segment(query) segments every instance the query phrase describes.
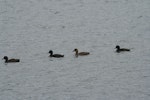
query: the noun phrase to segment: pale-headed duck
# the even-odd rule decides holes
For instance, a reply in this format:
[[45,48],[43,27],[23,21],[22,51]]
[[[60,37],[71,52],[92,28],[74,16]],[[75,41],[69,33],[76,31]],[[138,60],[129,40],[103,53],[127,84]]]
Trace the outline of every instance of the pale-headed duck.
[[77,48],[76,48],[72,51],[75,52],[75,56],[83,56],[91,54],[88,52],[79,52]]

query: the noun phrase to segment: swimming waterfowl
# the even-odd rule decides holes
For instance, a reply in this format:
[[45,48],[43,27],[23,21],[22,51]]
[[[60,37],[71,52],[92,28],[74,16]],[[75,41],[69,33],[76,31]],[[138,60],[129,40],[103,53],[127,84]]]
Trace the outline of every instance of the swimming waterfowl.
[[122,48],[121,49],[119,45],[117,45],[116,48],[117,50],[115,51],[119,53],[120,52],[126,51],[130,51],[130,49]]
[[53,54],[53,51],[51,50],[48,52],[50,53],[50,57],[60,58],[65,56],[64,55],[58,54]]
[[5,56],[2,58],[5,59],[5,63],[18,62],[20,62],[20,59],[16,59],[12,58],[13,59],[9,59],[7,58],[9,57]]
[[77,56],[83,56],[91,54],[88,52],[78,52],[78,49],[76,48],[72,51],[75,52],[76,57]]

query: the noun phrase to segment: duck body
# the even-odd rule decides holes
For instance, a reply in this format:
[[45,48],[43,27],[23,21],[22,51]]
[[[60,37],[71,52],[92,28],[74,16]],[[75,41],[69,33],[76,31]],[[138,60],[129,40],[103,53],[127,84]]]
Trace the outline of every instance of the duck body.
[[74,49],[73,52],[75,52],[75,55],[78,56],[83,56],[91,54],[88,52],[78,52],[78,49]]
[[53,54],[53,51],[51,50],[48,52],[50,53],[50,57],[60,58],[65,56],[64,55],[58,54]]
[[13,59],[8,59],[7,55],[6,57],[5,55],[3,59],[5,59],[5,63],[9,63],[16,62],[20,62],[20,59],[16,59],[12,58]]
[[124,48],[120,48],[120,46],[118,44],[116,47],[117,50],[115,51],[118,52],[118,53],[126,51],[130,51],[130,49]]

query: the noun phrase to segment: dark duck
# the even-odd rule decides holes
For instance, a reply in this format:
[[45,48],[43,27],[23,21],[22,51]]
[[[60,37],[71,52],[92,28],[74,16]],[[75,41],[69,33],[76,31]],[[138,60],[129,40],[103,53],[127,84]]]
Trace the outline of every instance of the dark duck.
[[16,62],[20,62],[20,59],[16,59],[12,58],[13,59],[8,59],[7,55],[6,57],[5,55],[3,58],[5,61],[5,63],[9,63]]
[[79,52],[77,48],[76,48],[72,51],[75,52],[75,56],[85,56],[91,54],[88,52]]
[[116,47],[116,52],[118,52],[118,53],[126,51],[130,51],[130,49],[124,48],[120,48],[120,46],[118,44]]
[[48,52],[50,53],[50,57],[60,58],[65,56],[64,55],[58,54],[53,54],[53,51],[51,50]]

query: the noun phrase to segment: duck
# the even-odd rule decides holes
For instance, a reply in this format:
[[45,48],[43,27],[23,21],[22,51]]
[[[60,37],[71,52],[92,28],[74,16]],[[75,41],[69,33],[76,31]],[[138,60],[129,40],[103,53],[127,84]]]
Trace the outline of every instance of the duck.
[[120,48],[120,46],[118,45],[116,45],[116,52],[118,53],[126,51],[130,51],[130,49],[124,48]]
[[83,56],[91,54],[88,52],[78,52],[78,49],[76,48],[72,51],[75,52],[75,56]]
[[53,51],[51,50],[48,52],[50,53],[50,57],[60,58],[65,56],[64,55],[58,54],[53,54]]
[[20,62],[20,59],[16,59],[12,58],[13,59],[9,59],[7,58],[9,57],[5,56],[2,58],[5,59],[5,63],[9,63],[16,62]]

